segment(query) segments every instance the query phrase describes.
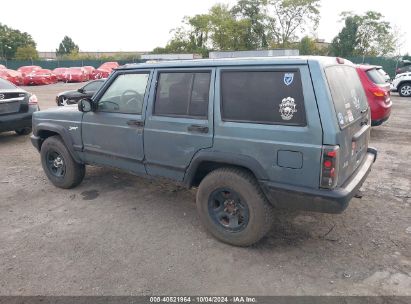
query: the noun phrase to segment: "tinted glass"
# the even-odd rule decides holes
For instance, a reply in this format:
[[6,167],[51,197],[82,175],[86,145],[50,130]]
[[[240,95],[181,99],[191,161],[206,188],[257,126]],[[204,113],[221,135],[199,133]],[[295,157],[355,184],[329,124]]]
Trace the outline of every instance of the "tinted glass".
[[92,82],[86,85],[84,88],[85,91],[96,91],[100,88],[103,83],[104,82],[98,81],[94,82]]
[[378,70],[376,69],[373,69],[366,71],[366,73],[368,77],[373,83],[378,84],[386,84],[386,82],[384,76],[383,77],[382,72],[378,72]]
[[160,73],[156,95],[154,110],[154,115],[171,116],[175,116],[198,117],[207,118],[210,84],[210,72],[183,73],[177,72],[179,73]]
[[226,71],[222,73],[221,78],[222,106],[222,114],[223,120],[243,122],[250,122],[267,124],[306,125],[306,119],[301,79],[299,71]]
[[113,112],[137,114],[141,114],[146,89],[149,76],[148,72],[143,74],[127,74],[119,75],[105,92],[103,96],[100,98],[99,105],[99,111],[108,112]]
[[367,109],[368,105],[365,93],[357,72],[355,68],[348,66],[333,66],[325,69],[325,71],[332,97],[338,120],[341,128],[348,125],[361,116],[361,111]]
[[0,89],[16,89],[16,86],[15,86],[11,83],[5,80],[0,78]]

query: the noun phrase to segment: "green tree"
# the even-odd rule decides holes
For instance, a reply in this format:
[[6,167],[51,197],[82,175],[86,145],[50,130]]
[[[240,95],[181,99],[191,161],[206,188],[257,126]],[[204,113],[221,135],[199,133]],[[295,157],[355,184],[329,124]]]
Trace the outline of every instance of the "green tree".
[[244,19],[248,21],[248,27],[246,30],[246,39],[245,43],[247,49],[253,49],[266,48],[268,47],[267,34],[267,17],[266,12],[267,0],[239,0],[237,4],[231,10],[234,16],[235,16],[239,19]]
[[58,49],[56,49],[56,52],[57,56],[61,56],[75,53],[74,54],[79,52],[79,48],[70,37],[66,36],[65,36],[62,41],[59,45]]
[[25,32],[22,32],[18,30],[13,29],[7,26],[0,23],[0,57],[2,58],[11,59],[15,57],[16,52],[19,47],[25,47],[30,46],[34,48],[37,46],[32,37],[32,36]]
[[36,60],[39,58],[38,53],[35,47],[31,46],[23,46],[25,47],[21,47],[17,48],[15,55],[15,59],[20,60]]
[[223,4],[217,4],[212,7],[207,14],[196,15],[192,17],[185,17],[182,26],[173,31],[173,37],[164,48],[156,48],[153,52],[157,53],[164,52],[176,53],[181,52],[191,52],[207,54],[209,50],[245,50],[264,49],[270,47],[288,47],[298,41],[298,36],[308,28],[315,29],[318,24],[319,16],[319,0],[240,0],[231,8]]
[[299,43],[299,45],[298,46],[300,55],[319,55],[319,50],[316,45],[314,39],[308,36],[304,36]]
[[304,33],[307,28],[316,29],[318,25],[320,16],[319,8],[320,6],[320,0],[269,0],[267,9],[268,11],[269,30],[271,37],[273,46],[287,47],[297,39],[298,34]]
[[355,49],[358,43],[358,39],[357,36],[359,24],[358,24],[357,20],[352,17],[348,16],[345,20],[345,25],[339,33],[332,41],[330,48],[333,55],[341,57],[346,57],[353,56],[355,52]]
[[356,15],[349,12],[343,12],[341,15],[345,22],[345,26],[333,40],[332,47],[333,54],[339,56],[351,56],[355,55],[368,56],[384,56],[390,54],[395,51],[396,46],[394,42],[397,39],[393,30],[389,22],[383,20],[383,14],[373,11],[368,11],[363,15]]
[[210,35],[212,42],[213,48],[217,50],[247,50],[247,31],[250,26],[250,20],[244,19],[236,20],[229,9],[227,5],[217,4],[210,9]]

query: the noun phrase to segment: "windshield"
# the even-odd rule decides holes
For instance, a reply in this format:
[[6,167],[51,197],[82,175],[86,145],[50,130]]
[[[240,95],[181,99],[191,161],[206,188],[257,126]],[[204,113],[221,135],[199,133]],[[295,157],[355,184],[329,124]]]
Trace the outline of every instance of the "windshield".
[[325,69],[325,72],[329,85],[337,117],[340,127],[343,128],[352,123],[362,116],[362,111],[367,109],[368,105],[365,93],[362,85],[356,70],[354,67],[341,65],[339,66],[332,66]]

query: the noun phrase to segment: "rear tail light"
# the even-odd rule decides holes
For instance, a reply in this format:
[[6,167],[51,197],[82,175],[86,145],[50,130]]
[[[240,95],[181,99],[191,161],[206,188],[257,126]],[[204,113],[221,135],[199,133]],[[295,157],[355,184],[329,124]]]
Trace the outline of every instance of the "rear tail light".
[[36,96],[37,95],[32,94],[29,99],[29,105],[36,105],[38,104],[38,100]]
[[373,87],[375,88],[369,88],[369,90],[374,96],[378,97],[382,97],[387,96],[387,91],[377,87]]
[[323,146],[322,153],[321,179],[321,188],[331,189],[336,187],[338,179],[339,163],[339,146]]

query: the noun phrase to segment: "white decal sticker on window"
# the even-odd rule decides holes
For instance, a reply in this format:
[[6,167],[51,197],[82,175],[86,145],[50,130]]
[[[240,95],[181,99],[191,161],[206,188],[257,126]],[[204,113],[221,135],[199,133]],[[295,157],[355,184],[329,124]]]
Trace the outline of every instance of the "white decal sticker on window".
[[360,100],[356,93],[356,92],[353,88],[351,91],[352,101],[355,108],[358,109],[360,108]]
[[288,86],[292,84],[293,82],[294,77],[294,73],[285,73],[284,76],[284,84]]
[[283,120],[291,120],[293,117],[294,113],[298,112],[297,111],[295,101],[292,97],[286,97],[288,98],[284,98],[279,106],[280,107],[279,111]]
[[342,113],[338,113],[338,118],[340,125],[344,125],[344,117]]
[[348,110],[347,113],[348,117],[348,121],[351,122],[355,119],[354,118],[351,110]]

